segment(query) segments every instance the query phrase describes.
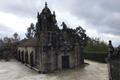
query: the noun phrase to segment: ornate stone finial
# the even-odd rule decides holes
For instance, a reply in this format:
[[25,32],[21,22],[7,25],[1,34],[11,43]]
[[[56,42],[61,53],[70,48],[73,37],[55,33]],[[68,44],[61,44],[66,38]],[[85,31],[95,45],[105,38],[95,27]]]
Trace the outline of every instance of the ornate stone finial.
[[108,50],[110,54],[108,54],[108,58],[112,58],[110,57],[112,56],[114,52],[114,48],[112,44],[112,42],[113,41],[109,40],[109,46]]
[[66,30],[67,29],[67,25],[63,22],[62,22],[61,26],[63,26],[63,30]]
[[54,10],[53,12],[53,16],[56,17],[55,12]]
[[55,11],[53,11],[53,15],[55,15]]
[[39,11],[37,14],[37,17],[39,17]]
[[45,7],[47,7],[47,2],[45,2]]
[[112,41],[110,39],[109,41],[109,51],[112,51],[113,49]]
[[109,44],[112,44],[111,40],[109,40]]

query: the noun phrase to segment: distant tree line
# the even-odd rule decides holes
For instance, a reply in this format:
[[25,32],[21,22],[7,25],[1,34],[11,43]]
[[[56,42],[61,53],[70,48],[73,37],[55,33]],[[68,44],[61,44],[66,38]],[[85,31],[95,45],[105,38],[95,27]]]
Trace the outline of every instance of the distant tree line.
[[98,38],[90,38],[89,36],[86,47],[85,48],[85,52],[100,52],[98,53],[103,52],[108,52],[108,44],[107,43],[103,41]]
[[84,55],[85,59],[92,60],[100,62],[104,62],[105,64],[106,60],[106,59],[108,55],[108,46],[106,42],[102,41],[98,38],[90,38],[89,36],[87,43],[87,44],[84,51]]
[[9,60],[12,58],[16,57],[14,56],[16,47],[15,42],[16,44],[19,40],[20,42],[20,35],[19,37],[18,33],[14,33],[13,36],[14,37],[5,37],[2,39],[0,39],[0,59],[3,59],[8,61]]

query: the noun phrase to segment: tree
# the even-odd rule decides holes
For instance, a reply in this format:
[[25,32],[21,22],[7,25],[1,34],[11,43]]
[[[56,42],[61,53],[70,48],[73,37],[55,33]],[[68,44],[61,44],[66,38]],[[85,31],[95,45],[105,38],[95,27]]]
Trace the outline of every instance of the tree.
[[68,28],[66,24],[63,22],[62,22],[61,26],[63,26],[63,29],[62,30],[67,32],[68,37],[72,39],[68,39],[71,40],[74,44],[75,42],[79,43],[80,47],[84,49],[87,43],[87,40],[88,38],[85,32],[87,32],[80,26],[75,29],[69,28]]
[[75,31],[77,35],[75,35],[79,37],[77,37],[82,48],[84,48],[86,45],[88,38],[85,32],[87,32],[80,26],[76,28]]
[[106,44],[103,40],[102,42],[99,38],[88,38],[87,44],[85,48],[85,51],[88,52],[107,52],[108,51],[108,47],[107,42]]
[[13,35],[15,40],[16,38],[17,40],[18,35],[19,34],[15,33]]
[[[83,64],[84,62],[83,51],[86,45],[88,37],[87,36],[85,32],[87,32],[81,27],[80,26],[75,29],[71,29],[67,27],[67,25],[63,22],[61,26],[63,26],[63,29],[62,30],[66,32],[67,32],[67,40],[68,38],[71,42],[72,43],[78,43],[79,44],[80,52],[81,53],[80,56],[80,60]],[[65,35],[65,34],[64,33],[64,35]]]
[[27,28],[26,38],[27,36],[27,38],[31,38],[34,37],[35,32],[34,25],[35,24],[31,23],[30,27]]
[[18,34],[18,33],[15,32],[13,35],[14,39],[15,42],[20,40],[20,38]]
[[75,31],[77,35],[76,34],[80,47],[80,52],[81,50],[80,54],[81,52],[80,58],[81,56],[80,60],[83,64],[84,63],[84,59],[83,52],[87,43],[88,38],[85,32],[87,32],[80,26],[76,28]]
[[11,43],[11,42],[10,38],[6,37],[4,37],[3,42],[6,43]]

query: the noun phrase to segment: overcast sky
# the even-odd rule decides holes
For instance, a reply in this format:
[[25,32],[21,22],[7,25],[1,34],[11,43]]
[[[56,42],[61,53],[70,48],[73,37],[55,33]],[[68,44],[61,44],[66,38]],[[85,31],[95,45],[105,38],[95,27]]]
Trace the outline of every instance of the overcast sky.
[[50,7],[51,12],[55,11],[57,20],[58,21],[58,25],[60,25],[63,20],[70,28],[74,28],[80,25],[81,26],[85,29],[88,36],[93,37],[99,37],[100,39],[105,41],[108,42],[108,40],[112,40],[114,45],[116,45],[120,44],[120,4],[120,0],[0,0],[0,37],[10,36],[15,32],[19,33],[19,35],[23,38],[27,28],[30,24],[32,21],[35,25],[37,19],[36,18],[38,10],[40,13],[41,11],[44,7],[45,2],[49,3],[48,4],[49,9]]

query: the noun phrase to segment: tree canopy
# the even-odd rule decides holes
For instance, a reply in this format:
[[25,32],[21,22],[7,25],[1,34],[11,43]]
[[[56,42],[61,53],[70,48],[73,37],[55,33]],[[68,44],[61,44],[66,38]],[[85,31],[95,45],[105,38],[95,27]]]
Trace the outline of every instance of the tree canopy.
[[27,38],[31,38],[34,37],[35,31],[34,25],[35,24],[31,23],[30,27],[27,28],[27,33],[25,34]]

